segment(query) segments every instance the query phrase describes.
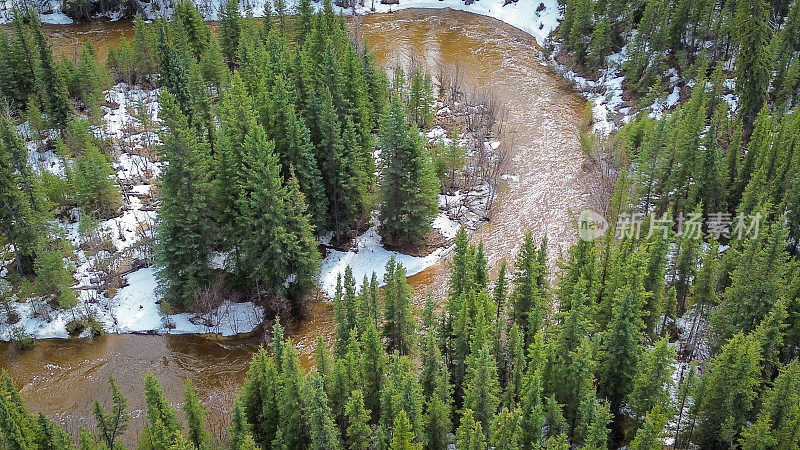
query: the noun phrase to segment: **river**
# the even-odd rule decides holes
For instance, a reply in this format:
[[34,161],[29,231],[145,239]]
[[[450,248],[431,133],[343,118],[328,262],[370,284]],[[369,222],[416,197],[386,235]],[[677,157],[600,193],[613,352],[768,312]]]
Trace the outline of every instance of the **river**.
[[[425,63],[433,73],[438,64],[459,65],[466,87],[491,90],[508,109],[502,141],[515,144],[507,172],[512,176],[501,187],[490,220],[471,237],[474,242],[483,240],[490,270],[495,270],[502,258],[513,261],[525,230],[530,229],[538,240],[547,233],[550,243],[551,267],[575,240],[574,217],[589,203],[590,189],[578,138],[584,102],[558,74],[539,62],[539,50],[532,37],[495,19],[451,10],[408,10],[360,17],[353,24],[375,54],[377,61],[388,67],[414,59]],[[106,378],[113,374],[129,399],[134,418],[125,439],[132,442],[141,426],[142,380],[148,369],[160,378],[169,400],[180,404],[184,378],[190,378],[206,401],[213,433],[223,433],[230,399],[244,377],[251,357],[263,340],[260,334],[243,339],[220,339],[198,336],[108,335],[92,340],[45,340],[32,350],[20,353],[5,343],[0,343],[0,367],[9,371],[32,410],[42,410],[72,431],[92,423],[91,410],[93,399],[109,400]],[[133,34],[130,23],[89,23],[45,28],[57,53],[74,53],[85,40],[92,40],[101,58],[107,54],[108,45]],[[303,321],[287,329],[298,347],[307,368],[317,336],[322,335],[330,343],[334,328],[331,305],[325,302],[312,305]],[[447,268],[444,262],[410,278],[418,302],[428,290],[439,300],[446,294]]]

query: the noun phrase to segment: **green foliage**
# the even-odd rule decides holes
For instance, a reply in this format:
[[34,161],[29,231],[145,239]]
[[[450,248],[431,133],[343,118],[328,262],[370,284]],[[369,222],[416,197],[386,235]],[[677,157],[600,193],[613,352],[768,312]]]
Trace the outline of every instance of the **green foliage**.
[[311,439],[309,448],[316,450],[324,450],[328,449],[333,450],[342,448],[333,420],[327,396],[325,392],[322,378],[319,376],[313,376],[307,381],[308,397],[308,410],[310,433]]
[[382,126],[381,157],[384,163],[381,173],[381,204],[380,209],[381,235],[389,245],[419,245],[431,230],[431,221],[438,210],[437,196],[438,184],[426,153],[423,142],[415,125],[409,127],[405,117],[405,111],[399,99],[395,97],[392,101]]
[[96,146],[88,144],[76,158],[73,170],[68,173],[75,190],[75,200],[85,213],[95,215],[102,219],[105,219],[116,216],[121,204],[121,197],[113,177],[114,171],[111,167],[107,156],[102,153]]
[[669,419],[668,415],[663,413],[663,408],[661,404],[655,404],[651,410],[646,415],[644,423],[641,428],[637,431],[633,440],[630,446],[631,450],[655,450],[663,448],[662,438],[664,433],[664,427]]
[[195,131],[191,128],[175,97],[168,90],[160,95],[161,117],[165,125],[165,131],[161,133],[160,160],[168,163],[161,176],[161,202],[158,210],[160,221],[157,228],[156,259],[159,269],[158,275],[160,284],[165,292],[165,300],[178,309],[191,308],[194,297],[207,281],[209,270],[206,263],[211,251],[213,226],[207,214],[210,200],[210,185],[208,175],[208,148],[205,142],[199,140]]
[[383,329],[383,335],[387,342],[388,351],[396,351],[403,355],[409,355],[415,344],[415,336],[416,320],[411,301],[411,288],[406,280],[405,270],[402,265],[396,263],[393,256],[387,263],[384,278],[386,285],[384,289],[385,321]]
[[736,442],[743,427],[751,416],[757,397],[757,389],[761,382],[760,365],[761,357],[757,342],[753,338],[736,333],[725,345],[718,356],[710,362],[708,375],[704,376],[704,383],[696,400],[697,414],[699,421],[699,430],[698,443],[709,446],[731,444]]
[[98,441],[103,443],[109,449],[125,448],[120,439],[127,429],[130,416],[126,410],[128,400],[120,390],[113,376],[109,376],[109,383],[112,396],[112,400],[113,406],[107,414],[99,401],[95,400],[93,412],[97,429],[97,433]]
[[199,449],[204,449],[209,447],[210,436],[205,427],[206,417],[205,411],[196,392],[193,387],[191,381],[187,379],[184,394],[184,404],[183,409],[187,423],[188,439],[194,448]]
[[162,387],[156,378],[152,373],[148,372],[144,380],[144,390],[146,406],[146,415],[147,419],[146,426],[142,434],[148,438],[150,445],[153,450],[169,449],[183,438],[181,431],[182,427],[181,423],[178,421],[176,411],[171,407],[169,402],[164,396]]
[[366,410],[364,404],[364,397],[361,390],[356,390],[351,392],[345,411],[346,423],[345,444],[346,448],[353,450],[367,450],[371,447],[372,433],[368,423],[370,420],[370,411]]

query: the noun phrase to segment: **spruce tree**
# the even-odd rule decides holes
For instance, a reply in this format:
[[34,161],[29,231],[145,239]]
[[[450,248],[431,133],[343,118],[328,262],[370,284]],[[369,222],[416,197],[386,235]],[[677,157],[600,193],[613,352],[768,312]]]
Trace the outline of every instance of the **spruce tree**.
[[770,31],[768,19],[769,15],[767,2],[762,0],[736,2],[735,35],[739,47],[736,59],[736,90],[739,95],[740,113],[744,121],[745,132],[748,136],[756,117],[766,100],[769,81],[770,69],[768,42]]
[[309,285],[319,265],[319,258],[306,211],[305,200],[297,187],[296,178],[291,178],[284,188],[279,171],[279,166],[272,142],[268,140],[262,126],[254,125],[245,138],[244,152],[249,162],[243,169],[242,179],[243,187],[238,203],[238,208],[241,214],[237,220],[239,272],[247,275],[250,289],[260,298],[263,294],[267,299],[287,294],[293,303],[289,306],[295,307]]
[[638,364],[632,383],[633,387],[628,397],[628,403],[631,408],[634,417],[643,422],[646,415],[650,413],[656,405],[661,405],[664,414],[670,409],[670,398],[669,394],[672,387],[672,375],[673,369],[672,365],[675,360],[675,352],[669,347],[666,339],[662,339],[656,343],[654,347],[643,352]]
[[381,392],[385,383],[384,376],[386,364],[386,357],[380,337],[380,335],[374,323],[370,322],[367,326],[362,337],[362,348],[361,369],[364,381],[364,399],[365,407],[371,411],[373,420],[377,418],[382,409],[380,400]]
[[489,351],[488,345],[478,349],[471,354],[467,362],[467,370],[464,382],[464,408],[473,411],[476,420],[480,422],[483,427],[488,430],[497,412],[500,402],[500,388],[497,373],[496,363]]
[[664,434],[664,428],[670,418],[663,412],[664,407],[660,404],[655,404],[651,410],[646,415],[644,423],[637,431],[630,445],[631,450],[655,450],[663,448],[663,443],[661,440]]
[[365,409],[363,392],[360,390],[353,390],[350,395],[346,405],[345,414],[346,429],[345,436],[345,447],[352,450],[367,450],[371,448],[372,436],[372,431],[369,426],[371,412]]
[[389,446],[389,450],[420,450],[422,446],[414,442],[414,434],[409,420],[404,410],[400,410],[394,421],[391,444]]
[[281,388],[278,372],[272,357],[268,356],[262,347],[252,359],[248,372],[248,376],[242,388],[236,405],[240,409],[243,419],[252,426],[247,430],[241,430],[250,434],[255,442],[265,446],[271,444],[278,429],[279,396]]
[[504,408],[495,419],[489,434],[489,444],[498,450],[503,449],[511,450],[520,448],[520,444],[522,432],[520,424],[521,420],[521,410],[518,408],[510,411]]
[[421,390],[412,360],[407,356],[396,355],[389,374],[381,391],[380,404],[380,414],[378,434],[378,447],[383,448],[393,440],[395,422],[401,414],[406,417],[410,425],[408,432],[413,434],[411,439],[415,444],[421,441],[420,437],[422,432],[422,413],[423,399]]
[[127,399],[120,390],[113,376],[109,376],[109,383],[112,396],[113,407],[110,412],[106,413],[99,401],[95,400],[93,411],[100,441],[106,445],[108,449],[114,449],[118,448],[119,441],[117,439],[121,437],[127,428],[130,416],[126,410],[127,406]]
[[310,445],[308,448],[316,450],[334,450],[342,448],[333,419],[330,407],[328,403],[328,398],[324,389],[324,383],[320,376],[311,376],[307,383],[308,413],[308,422],[310,430]]
[[169,401],[164,397],[163,390],[159,382],[150,371],[144,378],[144,392],[145,396],[147,424],[143,432],[148,438],[153,448],[165,450],[171,448],[181,434],[181,425],[177,418],[176,412],[170,405]]
[[213,228],[207,212],[209,205],[208,150],[204,142],[198,140],[196,132],[188,126],[187,118],[182,112],[174,96],[167,90],[160,95],[160,115],[165,125],[161,134],[160,160],[167,163],[161,176],[161,202],[158,209],[159,219],[155,252],[160,286],[164,289],[166,301],[176,308],[191,308],[195,294],[205,285],[209,271],[207,263],[211,251],[212,237],[210,233]]
[[4,234],[14,246],[14,255],[17,273],[28,276],[34,273],[34,266],[40,241],[46,237],[48,213],[49,207],[44,196],[37,188],[37,184],[28,162],[28,153],[23,141],[14,129],[9,117],[5,114],[0,114],[0,191],[3,207],[0,211],[0,222]]
[[206,423],[206,413],[194,388],[190,380],[187,379],[184,394],[184,404],[183,409],[187,423],[188,439],[195,449],[203,449],[207,448],[211,437],[205,427]]
[[72,107],[68,97],[67,87],[64,79],[53,59],[52,49],[41,29],[41,24],[37,14],[31,13],[29,18],[38,52],[39,64],[36,71],[36,79],[39,90],[43,96],[48,117],[53,126],[62,130],[66,127],[67,121],[72,111]]
[[438,210],[437,196],[438,184],[424,149],[424,145],[415,126],[409,128],[402,103],[399,98],[394,98],[391,103],[382,125],[381,140],[381,157],[383,164],[380,183],[381,193],[380,218],[381,224],[380,234],[389,245],[419,245],[431,230],[431,221]]
[[20,449],[35,448],[37,444],[37,437],[40,432],[37,422],[30,414],[23,400],[7,372],[3,370],[0,382],[0,430],[4,439],[4,444],[13,449]]
[[279,415],[279,432],[287,449],[299,449],[306,448],[308,441],[308,432],[304,418],[304,398],[301,393],[304,379],[298,353],[291,340],[287,340],[285,346],[285,352],[282,359],[281,384],[282,389],[279,395],[278,411]]
[[540,264],[538,251],[531,233],[527,232],[517,257],[514,285],[515,287],[512,295],[513,309],[513,319],[522,328],[524,336],[529,337],[536,333],[543,326],[546,315],[546,294],[541,283],[545,268]]
[[270,137],[274,140],[276,152],[280,162],[284,179],[288,179],[292,169],[297,177],[300,189],[308,201],[310,214],[318,230],[323,230],[326,223],[326,199],[320,171],[315,158],[308,128],[305,123],[296,112],[295,107],[290,98],[289,85],[283,76],[277,75],[275,79],[270,106],[269,123],[268,129]]
[[481,422],[476,419],[472,410],[467,409],[462,412],[461,422],[456,432],[455,438],[457,448],[467,450],[482,450],[487,447],[486,440],[482,427]]
[[636,366],[642,350],[641,346],[642,332],[644,325],[640,315],[643,302],[643,290],[639,282],[628,288],[618,290],[615,296],[611,323],[603,336],[602,343],[603,359],[601,363],[599,391],[610,402],[611,410],[615,416],[619,415],[624,398],[629,394],[632,388],[633,373],[631,369]]
[[385,276],[384,280],[386,284],[384,288],[385,319],[383,334],[387,341],[387,348],[390,352],[396,351],[403,355],[409,355],[415,346],[415,331],[416,323],[414,311],[411,301],[411,289],[406,279],[405,270],[402,265],[396,264],[393,255],[387,263]]
[[220,23],[219,27],[220,43],[222,49],[222,53],[231,71],[237,65],[237,61],[236,57],[238,52],[241,29],[242,25],[241,23],[242,19],[239,10],[239,0],[226,0],[220,12]]
[[696,400],[698,408],[699,427],[697,441],[698,445],[711,447],[735,443],[743,427],[750,418],[757,398],[757,390],[761,382],[760,363],[761,358],[757,342],[752,338],[739,333],[732,337],[725,345],[718,356],[710,362],[708,370],[703,376],[704,382]]
[[757,238],[747,239],[741,244],[745,246],[736,259],[736,266],[730,276],[731,284],[723,293],[723,300],[712,315],[711,322],[717,345],[721,345],[724,341],[740,331],[747,332],[752,331],[768,313],[780,297],[786,281],[788,255],[785,251],[786,243],[786,230],[783,224],[779,221],[772,224]]

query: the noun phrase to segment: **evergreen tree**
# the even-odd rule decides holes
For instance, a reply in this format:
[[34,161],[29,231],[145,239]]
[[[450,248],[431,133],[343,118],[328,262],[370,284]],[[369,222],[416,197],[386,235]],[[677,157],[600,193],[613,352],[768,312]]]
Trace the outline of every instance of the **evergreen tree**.
[[239,0],[226,0],[220,12],[220,23],[219,27],[220,43],[222,49],[222,53],[231,71],[237,64],[236,56],[238,52],[240,35],[242,26],[242,19],[239,10]]
[[651,412],[656,405],[661,405],[661,410],[665,415],[670,408],[670,398],[669,393],[672,386],[672,365],[675,359],[675,353],[668,345],[667,339],[662,339],[656,343],[653,348],[644,351],[638,363],[636,372],[632,381],[632,389],[628,397],[628,402],[635,417],[640,420],[645,420],[645,416]]
[[510,411],[504,408],[497,416],[494,421],[490,433],[489,444],[494,448],[500,450],[506,450],[519,449],[521,440],[522,430],[520,425],[521,417],[521,411],[517,409]]
[[[241,390],[237,404],[246,423],[252,425],[249,429],[241,430],[240,434],[249,433],[255,442],[261,445],[267,446],[274,440],[278,427],[279,397],[281,386],[274,360],[261,348],[254,356],[251,362],[247,378]],[[240,427],[234,422],[234,426]]]
[[209,443],[210,436],[205,427],[206,418],[204,409],[197,394],[194,389],[190,380],[186,380],[186,389],[184,393],[184,403],[183,410],[187,421],[188,437],[189,442],[197,449],[206,449]]
[[181,27],[184,34],[195,59],[199,61],[206,52],[209,46],[210,34],[209,28],[205,24],[203,19],[200,13],[192,2],[188,0],[179,0],[175,6],[173,17],[173,21],[176,26]]
[[632,388],[633,372],[631,368],[636,367],[642,349],[640,344],[642,337],[643,322],[641,318],[641,310],[643,302],[643,289],[639,281],[629,288],[617,291],[613,307],[612,320],[603,336],[602,343],[603,359],[600,370],[601,374],[600,379],[599,390],[605,398],[609,400],[612,412],[615,416],[619,415],[623,400],[630,392]]
[[761,382],[760,369],[760,356],[757,342],[753,339],[737,333],[725,345],[718,356],[710,362],[708,371],[704,375],[704,381],[697,402],[699,424],[698,445],[711,447],[735,443],[743,427],[750,417],[756,401],[757,389]]
[[420,244],[431,230],[431,221],[438,210],[437,196],[438,184],[416,127],[409,128],[402,103],[398,98],[394,98],[382,125],[381,156],[383,163],[380,182],[382,203],[380,207],[381,235],[388,244],[393,245],[409,244],[414,245]]
[[262,127],[255,125],[247,135],[244,148],[249,164],[242,169],[243,190],[237,204],[241,214],[237,221],[239,249],[240,272],[247,275],[250,287],[259,298],[264,294],[268,298],[287,294],[293,302],[297,302],[308,287],[319,265],[319,258],[306,211],[305,201],[297,186],[296,179],[292,178],[284,187],[279,172],[279,166],[272,142],[268,141]]
[[109,383],[112,396],[113,407],[110,412],[106,413],[99,401],[95,400],[93,413],[100,440],[108,449],[115,449],[121,447],[121,443],[117,440],[127,429],[129,418],[129,414],[126,410],[127,406],[127,399],[120,390],[113,376],[109,376]]
[[303,399],[302,392],[303,380],[298,353],[292,342],[288,340],[285,346],[285,351],[282,358],[281,383],[282,390],[279,395],[278,409],[279,415],[279,425],[278,429],[286,448],[291,450],[306,448],[309,439],[304,417]]
[[248,432],[249,426],[241,406],[241,402],[237,398],[234,402],[232,413],[231,425],[228,429],[229,434],[228,443],[232,450],[243,450],[248,447],[248,443],[252,443],[254,449],[256,445],[251,436]]
[[711,321],[716,340],[721,344],[739,331],[748,332],[753,330],[767,314],[778,300],[786,283],[787,266],[786,241],[786,231],[782,223],[776,222],[768,227],[758,238],[748,239],[744,242],[742,252],[736,256],[736,266],[730,276],[731,284],[723,293],[724,299],[712,315]]
[[439,361],[439,368],[433,376],[431,394],[424,396],[427,400],[425,404],[424,427],[426,440],[425,442],[428,448],[441,448],[447,446],[452,428],[451,414],[452,412],[452,387],[450,384],[450,375],[445,364]]
[[380,335],[374,323],[370,322],[367,326],[362,337],[362,348],[361,369],[364,381],[364,399],[365,407],[372,412],[372,419],[376,419],[382,410],[380,399],[384,384],[384,376],[386,364],[386,356],[380,339]]
[[164,397],[162,388],[156,377],[149,371],[144,380],[144,389],[146,406],[147,424],[142,434],[149,439],[150,443],[154,449],[170,449],[176,442],[178,437],[182,437],[181,430],[181,425],[177,418],[176,412],[170,405],[169,401]]
[[487,446],[485,436],[482,430],[481,422],[475,419],[472,409],[465,409],[462,414],[460,426],[456,432],[456,446],[458,449],[473,450],[484,450]]
[[343,285],[342,282],[341,273],[337,279],[337,285],[336,294],[333,300],[334,306],[334,316],[337,322],[336,331],[336,341],[335,346],[337,357],[343,357],[347,348],[351,335],[355,337],[357,322],[357,306],[356,302],[355,283],[351,268],[348,265],[345,270]]
[[205,283],[209,272],[207,262],[211,252],[212,238],[210,232],[213,228],[208,216],[209,184],[207,164],[208,154],[205,143],[198,140],[195,131],[189,128],[186,116],[181,111],[175,98],[168,90],[160,95],[161,117],[165,126],[160,136],[163,143],[160,149],[160,160],[166,163],[161,178],[161,202],[158,209],[159,221],[157,232],[156,259],[159,268],[158,275],[160,284],[165,290],[165,300],[176,308],[191,308],[194,296]]
[[113,177],[114,171],[111,167],[107,158],[96,146],[89,144],[84,148],[74,164],[74,170],[69,173],[75,188],[75,200],[85,213],[97,215],[101,220],[116,216],[121,203],[120,194]]
[[464,408],[473,411],[476,419],[485,429],[489,430],[492,421],[496,415],[500,402],[499,396],[500,392],[496,363],[489,351],[488,345],[482,348],[476,349],[470,356],[467,362],[467,370],[464,382]]
[[378,434],[378,448],[384,448],[392,442],[396,433],[395,424],[400,416],[404,416],[411,426],[407,428],[407,432],[412,434],[410,441],[417,443],[421,441],[420,437],[422,430],[422,413],[423,399],[421,390],[412,360],[407,356],[399,356],[395,355],[390,373],[381,391],[380,404],[380,414]]
[[386,284],[384,288],[385,320],[383,334],[387,341],[387,347],[389,351],[396,351],[403,355],[409,355],[415,345],[415,332],[416,322],[411,301],[411,289],[406,279],[405,270],[402,265],[396,263],[393,256],[387,263],[384,279]]
[[346,425],[345,442],[346,448],[353,450],[367,450],[371,448],[372,432],[369,426],[370,416],[370,411],[365,409],[363,392],[360,390],[353,390],[350,395],[345,410]]
[[7,372],[3,370],[0,382],[0,429],[6,446],[11,449],[18,449],[35,448],[37,444],[37,437],[40,432],[37,422],[30,414],[23,400]]
[[38,426],[38,435],[35,443],[31,443],[31,448],[50,449],[63,449],[68,450],[74,448],[72,441],[71,436],[65,432],[62,428],[55,425],[41,412],[38,412],[36,419]]
[[526,376],[525,390],[521,400],[522,407],[521,428],[522,428],[521,439],[527,449],[538,448],[543,439],[542,432],[542,428],[545,422],[544,409],[542,398],[542,386],[541,371],[538,369],[529,370]]
[[411,424],[404,410],[400,410],[394,421],[392,440],[389,446],[389,450],[418,450],[422,448],[422,446],[414,443],[414,434],[411,427]]
[[521,328],[526,337],[532,336],[543,326],[546,315],[546,294],[541,282],[545,268],[540,264],[538,251],[531,233],[527,231],[517,259],[514,283],[515,287],[512,297],[513,307],[513,316],[516,322]]
[[289,179],[292,169],[297,177],[300,189],[308,201],[312,221],[321,231],[326,223],[326,200],[320,172],[315,158],[308,128],[297,114],[289,96],[289,85],[283,76],[276,76],[273,88],[268,127],[270,137],[274,140],[276,152],[280,162],[284,179]]
[[740,442],[742,448],[769,448],[773,449],[790,448],[797,443],[800,420],[800,407],[798,407],[798,396],[800,396],[800,363],[795,360],[782,368],[779,374],[775,379],[772,388],[767,390],[762,395],[761,406],[756,423],[749,424],[742,432],[742,438]]
[[631,450],[655,450],[663,448],[662,438],[664,433],[664,428],[669,419],[667,415],[663,413],[663,408],[661,404],[655,404],[651,410],[646,415],[645,420],[643,425],[636,433],[633,440],[630,445]]
[[324,388],[324,383],[321,377],[313,375],[307,383],[308,395],[308,422],[310,430],[310,449],[319,450],[333,450],[341,448],[341,444],[337,433],[328,401]]
[[29,14],[29,19],[38,51],[39,64],[36,71],[36,79],[39,90],[42,94],[49,120],[55,127],[63,130],[71,113],[72,109],[68,96],[66,84],[64,79],[53,59],[51,47],[41,29],[41,24],[37,14]]
[[752,125],[758,113],[762,108],[766,99],[770,72],[770,65],[767,41],[770,34],[767,3],[763,0],[736,2],[735,34],[739,48],[736,58],[736,87],[740,102],[740,114],[744,121],[746,135],[752,130]]

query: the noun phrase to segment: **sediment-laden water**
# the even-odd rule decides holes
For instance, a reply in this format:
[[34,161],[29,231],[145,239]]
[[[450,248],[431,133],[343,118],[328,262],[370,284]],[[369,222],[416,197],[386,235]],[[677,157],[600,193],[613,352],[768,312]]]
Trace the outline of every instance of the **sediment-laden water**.
[[[578,136],[584,102],[557,74],[542,64],[533,37],[491,18],[447,10],[407,10],[395,13],[365,16],[352,21],[359,37],[366,42],[384,66],[406,65],[411,60],[425,63],[433,74],[439,65],[458,66],[466,89],[489,90],[508,108],[502,141],[513,146],[511,158],[490,219],[472,238],[476,242],[482,239],[491,270],[504,258],[512,262],[525,230],[531,230],[536,238],[549,236],[551,264],[575,241],[574,217],[591,201]],[[161,379],[168,399],[180,404],[184,378],[190,378],[206,400],[210,417],[224,421],[229,400],[245,376],[249,360],[262,342],[261,332],[244,339],[220,339],[195,336],[109,335],[93,340],[46,340],[30,351],[19,353],[6,343],[0,343],[0,367],[9,371],[32,409],[46,412],[71,430],[92,423],[91,410],[93,399],[108,400],[107,377],[114,374],[134,411],[143,408],[142,378],[149,369]],[[121,36],[132,37],[132,26],[128,23],[90,23],[46,28],[57,53],[77,52],[83,42],[91,40],[102,58]],[[310,306],[304,320],[288,329],[307,365],[318,335],[330,342],[334,329],[331,306],[325,302]],[[447,288],[447,269],[445,261],[409,279],[420,302],[427,291],[442,300]],[[127,439],[133,440],[142,423],[136,412]]]

